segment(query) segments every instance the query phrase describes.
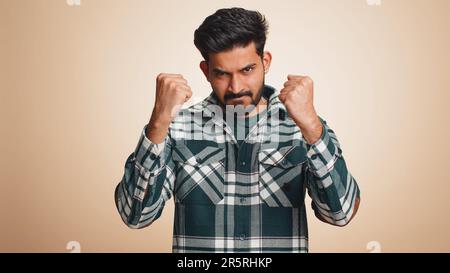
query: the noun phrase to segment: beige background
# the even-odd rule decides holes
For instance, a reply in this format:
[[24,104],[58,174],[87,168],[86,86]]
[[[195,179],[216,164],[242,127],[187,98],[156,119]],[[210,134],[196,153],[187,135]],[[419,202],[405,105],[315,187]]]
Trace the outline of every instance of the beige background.
[[368,252],[377,248],[384,252],[450,252],[450,173],[449,109],[450,89],[450,0],[382,0],[380,6],[370,6],[363,0],[247,1],[205,1],[81,0],[81,6],[68,6],[65,0],[0,0],[0,53],[1,122],[0,191],[1,212],[0,252],[68,252],[66,246],[69,241],[79,241],[82,252],[116,252],[120,251],[171,252],[173,205],[169,203],[160,219],[150,227],[142,230],[130,230],[122,223],[114,205],[113,192],[122,175],[125,160],[135,147],[141,130],[149,119],[154,100],[155,75],[159,72],[181,73],[189,80],[197,99],[206,96],[211,90],[197,66],[201,59],[193,44],[193,32],[205,17],[221,7],[240,6],[261,11],[269,19],[270,31],[266,49],[273,53],[273,63],[266,82],[280,88],[288,73],[309,74],[315,81],[315,102],[317,110],[335,130],[341,142],[347,163],[362,189],[362,202],[358,215],[350,225],[344,228],[329,226],[315,219],[308,203],[311,252]]

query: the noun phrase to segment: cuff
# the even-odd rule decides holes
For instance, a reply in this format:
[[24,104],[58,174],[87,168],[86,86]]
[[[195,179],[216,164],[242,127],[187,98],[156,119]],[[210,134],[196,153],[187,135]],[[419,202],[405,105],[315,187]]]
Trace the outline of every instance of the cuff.
[[152,142],[146,137],[146,133],[147,125],[146,125],[143,130],[140,137],[138,144],[135,151],[136,162],[143,167],[143,168],[151,173],[153,173],[160,169],[161,166],[163,166],[164,150],[166,144],[167,138],[160,144],[156,144]]
[[321,138],[312,144],[307,143],[306,141],[308,164],[313,173],[320,178],[324,176],[331,171],[338,157],[338,153],[339,149],[331,139],[329,129],[325,121],[321,120],[323,128]]

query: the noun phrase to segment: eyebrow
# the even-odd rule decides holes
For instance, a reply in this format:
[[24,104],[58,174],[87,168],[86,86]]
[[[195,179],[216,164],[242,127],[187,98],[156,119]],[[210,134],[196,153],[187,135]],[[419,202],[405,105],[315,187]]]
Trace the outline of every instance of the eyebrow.
[[[217,74],[221,73],[224,74],[228,74],[228,75],[232,73],[223,70],[219,68],[213,68],[213,70],[212,71]],[[255,64],[257,63],[252,63],[247,65],[241,69],[239,70],[242,71],[246,69],[251,68],[257,65]]]

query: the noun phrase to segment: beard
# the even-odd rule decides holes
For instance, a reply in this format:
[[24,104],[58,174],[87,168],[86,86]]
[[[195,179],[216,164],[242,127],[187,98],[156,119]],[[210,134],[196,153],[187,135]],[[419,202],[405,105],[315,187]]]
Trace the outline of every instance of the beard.
[[[227,105],[231,105],[227,103],[231,100],[236,99],[249,97],[251,100],[248,106],[251,106],[256,107],[259,103],[262,97],[263,92],[265,84],[265,77],[263,77],[263,80],[260,86],[256,92],[256,96],[254,96],[254,92],[250,90],[244,90],[237,93],[228,92],[224,95],[223,99],[219,98],[218,99],[219,102],[221,107],[225,109]],[[217,93],[213,88],[213,90],[218,98]]]
[[[264,77],[261,84],[256,92],[252,92],[251,90],[245,90],[238,93],[226,92],[222,100],[218,99],[220,105],[223,110],[223,117],[228,123],[230,118],[247,117],[256,107],[260,102],[263,96],[265,85],[265,81]],[[235,101],[235,99],[240,99],[249,98],[250,100],[249,104],[244,104],[244,101],[241,100]],[[216,92],[213,93],[217,94]]]

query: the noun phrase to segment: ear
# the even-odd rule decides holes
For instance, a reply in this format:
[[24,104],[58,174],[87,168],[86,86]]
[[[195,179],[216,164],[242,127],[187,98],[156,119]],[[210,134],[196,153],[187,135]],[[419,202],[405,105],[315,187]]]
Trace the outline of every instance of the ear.
[[263,65],[265,73],[268,73],[270,66],[272,58],[272,56],[270,52],[269,51],[265,51],[263,54],[263,59],[262,57]]
[[208,82],[209,82],[209,73],[208,64],[205,60],[201,61],[199,65]]

